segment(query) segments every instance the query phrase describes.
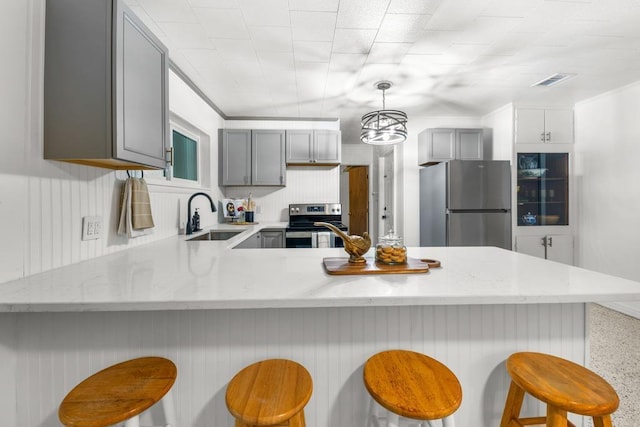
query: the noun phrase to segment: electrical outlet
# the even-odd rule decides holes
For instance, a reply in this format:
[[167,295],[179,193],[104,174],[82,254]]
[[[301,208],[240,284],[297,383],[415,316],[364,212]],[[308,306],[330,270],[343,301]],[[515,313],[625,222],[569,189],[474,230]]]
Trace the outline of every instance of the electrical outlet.
[[101,238],[103,229],[102,224],[102,216],[89,216],[83,217],[82,228],[82,240],[92,240]]

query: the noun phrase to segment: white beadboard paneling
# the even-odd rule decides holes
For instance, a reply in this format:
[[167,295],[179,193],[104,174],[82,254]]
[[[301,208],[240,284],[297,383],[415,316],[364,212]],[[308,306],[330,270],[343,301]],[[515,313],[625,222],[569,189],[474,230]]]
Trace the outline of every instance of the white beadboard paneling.
[[[178,365],[178,378],[175,389],[179,426],[233,426],[233,421],[224,404],[225,387],[230,378],[245,366],[263,358],[286,357],[302,363],[313,376],[314,393],[305,411],[308,425],[318,427],[363,425],[367,399],[362,380],[362,364],[375,352],[391,348],[405,348],[426,353],[446,363],[461,380],[464,398],[456,417],[457,424],[490,427],[498,425],[509,380],[504,368],[504,360],[513,352],[522,350],[543,351],[584,364],[585,333],[584,308],[583,304],[552,304],[544,305],[329,308],[110,313],[16,313],[17,342],[15,346],[17,378],[26,378],[16,388],[18,425],[41,426],[55,425],[58,403],[75,384],[99,369],[125,359],[150,354],[171,358]],[[526,410],[531,413],[544,410],[538,402],[527,399]]]

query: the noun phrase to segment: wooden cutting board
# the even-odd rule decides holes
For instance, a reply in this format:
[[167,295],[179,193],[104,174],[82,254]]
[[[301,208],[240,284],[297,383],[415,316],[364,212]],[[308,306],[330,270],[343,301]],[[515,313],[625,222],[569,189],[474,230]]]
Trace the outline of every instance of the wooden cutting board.
[[322,259],[324,266],[328,274],[335,275],[364,275],[387,274],[412,274],[425,273],[429,271],[429,264],[421,260],[412,258],[408,258],[406,264],[390,265],[376,263],[374,258],[367,258],[367,262],[362,264],[354,264],[348,262],[348,258],[342,257],[330,257]]

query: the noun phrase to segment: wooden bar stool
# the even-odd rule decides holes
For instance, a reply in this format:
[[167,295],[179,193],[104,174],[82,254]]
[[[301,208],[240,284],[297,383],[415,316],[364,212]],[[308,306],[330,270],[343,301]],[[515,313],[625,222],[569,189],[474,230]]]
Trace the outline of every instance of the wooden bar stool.
[[235,427],[283,425],[293,427],[305,427],[304,407],[310,399],[313,389],[311,376],[303,366],[293,361],[284,359],[269,359],[252,364],[239,371],[229,382],[226,392],[226,406],[235,419]]
[[59,406],[58,416],[63,425],[70,427],[105,427],[124,422],[126,427],[139,427],[139,415],[162,399],[166,426],[176,426],[175,415],[171,390],[177,376],[177,369],[174,363],[161,357],[143,357],[130,360],[108,367],[84,380],[70,391]]
[[453,414],[459,407],[462,400],[462,389],[456,376],[444,365],[438,361],[423,354],[405,350],[390,350],[375,354],[365,362],[363,377],[365,386],[371,397],[367,422],[367,426],[373,425],[378,426],[380,421],[376,413],[374,401],[387,410],[387,426],[399,426],[400,417],[416,420],[422,424],[432,426],[438,421],[445,427],[455,427]]
[[[594,427],[612,427],[610,415],[618,408],[619,399],[614,389],[602,378],[586,368],[567,360],[550,355],[530,352],[520,352],[512,355],[507,359],[506,368],[511,377],[511,382],[500,427],[522,426],[539,424],[554,427],[574,426],[567,418],[567,412],[593,417]],[[547,413],[545,417],[519,418],[525,392],[547,404]]]

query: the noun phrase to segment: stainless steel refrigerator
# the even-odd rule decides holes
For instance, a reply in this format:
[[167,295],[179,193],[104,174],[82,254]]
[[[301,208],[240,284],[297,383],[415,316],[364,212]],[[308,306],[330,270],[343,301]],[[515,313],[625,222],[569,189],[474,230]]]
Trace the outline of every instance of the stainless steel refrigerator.
[[511,250],[511,174],[509,161],[485,161],[454,160],[420,169],[420,246],[495,246]]

